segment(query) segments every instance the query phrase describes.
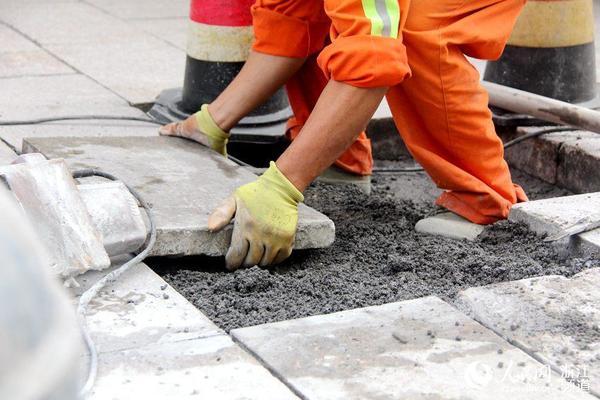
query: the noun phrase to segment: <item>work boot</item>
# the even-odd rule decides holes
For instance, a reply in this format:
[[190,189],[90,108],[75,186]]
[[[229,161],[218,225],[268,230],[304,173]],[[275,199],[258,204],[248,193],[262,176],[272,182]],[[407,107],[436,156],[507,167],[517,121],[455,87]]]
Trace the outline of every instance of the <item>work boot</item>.
[[364,193],[368,195],[371,193],[371,176],[369,175],[363,176],[354,174],[346,171],[334,165],[332,165],[319,176],[315,181],[335,185],[343,185],[348,184],[356,186]]

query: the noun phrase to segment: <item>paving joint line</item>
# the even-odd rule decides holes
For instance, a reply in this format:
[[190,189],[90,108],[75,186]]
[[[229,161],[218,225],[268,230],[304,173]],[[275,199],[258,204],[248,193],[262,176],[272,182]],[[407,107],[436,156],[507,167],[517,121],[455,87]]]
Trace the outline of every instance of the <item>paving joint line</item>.
[[[101,8],[96,5],[85,0],[81,0],[81,3],[85,4],[117,20],[125,23],[133,29],[135,29],[144,34],[154,38],[169,46],[174,48],[185,52],[185,50],[156,35],[152,33],[139,28],[133,26],[128,23],[131,19],[122,18],[118,16],[114,15],[108,11]],[[158,20],[163,18],[157,17],[150,19],[154,19]],[[136,20],[144,20],[144,18],[140,18]],[[181,17],[175,17],[178,18],[183,18]]]
[[284,384],[288,389],[302,400],[311,400],[304,395],[290,382],[284,377],[276,370],[267,363],[264,359],[254,352],[242,342],[237,339],[230,333],[229,335],[234,343],[251,356],[261,365],[271,373],[271,375]]
[[[77,73],[88,78],[95,83],[99,85],[113,94],[126,102],[131,107],[131,102],[127,99],[116,92],[114,90],[98,81],[89,75],[80,70],[59,56],[43,46],[42,44],[25,33],[20,31],[15,27],[8,23],[4,21],[0,20],[0,23],[8,27],[23,37],[32,42],[36,45],[41,49],[54,58],[72,69]],[[88,3],[82,1],[82,3],[89,5]]]

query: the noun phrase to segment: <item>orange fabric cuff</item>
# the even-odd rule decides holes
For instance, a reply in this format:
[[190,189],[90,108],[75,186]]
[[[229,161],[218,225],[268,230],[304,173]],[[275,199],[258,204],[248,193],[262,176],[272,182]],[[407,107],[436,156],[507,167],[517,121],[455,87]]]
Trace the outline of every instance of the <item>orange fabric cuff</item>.
[[346,83],[358,87],[391,87],[400,83],[411,75],[407,60],[406,49],[401,40],[393,38],[365,35],[337,37],[333,42],[322,51],[318,58],[319,65],[329,79]]
[[329,33],[330,21],[309,21],[293,17],[273,11],[267,8],[263,8],[256,5],[252,7],[253,23],[255,38],[253,46],[253,50],[263,53],[278,56],[302,58],[319,51],[323,48],[325,39]]

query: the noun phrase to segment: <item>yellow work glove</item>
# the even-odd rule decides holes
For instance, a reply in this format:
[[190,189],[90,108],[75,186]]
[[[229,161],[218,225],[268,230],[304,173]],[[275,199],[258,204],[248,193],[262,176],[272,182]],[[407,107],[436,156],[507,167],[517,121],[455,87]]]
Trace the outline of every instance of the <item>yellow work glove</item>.
[[227,156],[227,151],[226,147],[230,134],[222,130],[214,121],[208,110],[208,104],[201,105],[201,110],[195,114],[198,128],[201,132],[205,134],[208,140],[208,146],[224,156]]
[[209,218],[208,224],[210,231],[218,231],[228,224],[235,215],[235,219],[230,247],[226,255],[226,265],[228,269],[234,270],[241,266],[250,267],[257,265],[264,266],[278,263],[286,259],[291,254],[294,242],[298,219],[298,205],[304,198],[302,194],[278,169],[275,163],[271,162],[268,170],[253,182],[240,187],[214,211]]

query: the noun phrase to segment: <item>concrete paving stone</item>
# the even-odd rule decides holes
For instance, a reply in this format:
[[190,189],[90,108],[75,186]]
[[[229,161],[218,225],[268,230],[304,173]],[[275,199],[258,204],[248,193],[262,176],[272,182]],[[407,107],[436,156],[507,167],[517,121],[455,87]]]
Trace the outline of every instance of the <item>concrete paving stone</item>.
[[[105,353],[166,343],[178,342],[224,334],[219,328],[146,265],[140,264],[133,267],[112,284],[106,287],[89,305],[86,319],[99,353]],[[89,272],[76,279],[82,287],[70,290],[77,296],[108,272]]]
[[44,47],[49,44],[78,44],[87,45],[93,49],[100,43],[115,41],[132,40],[147,35],[116,17],[109,15],[105,12],[85,2],[64,2],[49,3],[33,2],[27,3],[2,1],[0,7],[0,19]]
[[[61,116],[65,115],[100,114],[145,117],[144,113],[138,109],[131,107],[127,102],[89,78],[81,75],[53,75],[55,76],[7,78],[1,80],[2,88],[0,92],[0,120],[14,120]],[[1,132],[5,127],[0,127]]]
[[[94,138],[33,138],[24,140],[24,152],[40,152],[49,158],[64,158],[72,169],[94,167],[112,173],[137,189],[152,206],[159,234],[153,255],[182,255],[203,254],[215,256],[225,254],[230,238],[231,226],[218,233],[209,232],[207,226],[208,217],[213,209],[239,186],[257,178],[254,174],[198,144],[184,139],[165,137]],[[301,205],[295,247],[300,248],[326,247],[333,243],[335,232],[334,224],[329,218],[305,205]]]
[[11,145],[18,151],[22,152],[22,142],[24,138],[35,137],[99,137],[116,136],[120,137],[127,136],[158,136],[158,126],[151,124],[134,122],[130,123],[123,121],[90,120],[85,122],[59,123],[52,123],[36,125],[16,126],[9,126],[0,128],[0,138]]
[[460,216],[451,212],[445,212],[433,216],[422,219],[415,224],[415,229],[417,232],[451,238],[453,239],[474,241],[480,233],[482,233],[485,227],[482,225],[475,224]]
[[436,297],[426,297],[419,299],[233,330],[231,335],[302,397],[308,399],[414,399],[418,398],[453,399],[589,399],[594,398],[570,384],[518,349]]
[[581,379],[581,383],[585,382],[584,375],[589,377],[588,382],[595,393],[600,393],[600,295],[598,289],[600,285],[600,269],[589,269],[569,279],[561,276],[548,276],[467,289],[459,294],[459,301],[468,314],[503,337],[537,357],[560,369],[565,377]]
[[2,166],[10,164],[17,156],[17,155],[9,146],[2,142],[0,142],[0,166]]
[[155,400],[172,399],[277,400],[298,399],[295,395],[282,383],[273,376],[253,358],[233,343],[225,334],[211,337],[172,343],[163,343],[159,345],[101,354],[99,360],[99,376],[89,398],[95,400],[125,400],[134,399]]
[[[572,145],[589,138],[593,138],[596,134],[585,131],[572,131],[568,132],[559,132],[546,134],[537,138],[526,140],[505,150],[505,157],[510,165],[552,184],[557,184],[557,177],[561,161],[561,148],[566,145]],[[511,140],[529,133],[557,127],[519,127],[516,132],[502,132],[501,135],[505,142]]]
[[149,34],[144,38],[133,38],[125,36],[119,41],[99,43],[92,46],[84,44],[58,44],[45,46],[52,52],[82,72],[121,96],[131,103],[152,103],[163,89],[182,86],[185,64],[185,52]]
[[112,15],[122,19],[153,19],[183,17],[188,17],[190,4],[189,0],[155,0],[151,1],[145,0],[86,0],[86,2]]
[[128,23],[156,37],[161,39],[182,50],[186,51],[187,42],[188,18],[176,17],[178,18],[158,18],[134,20],[127,21]]
[[562,144],[559,153],[559,164],[557,174],[557,184],[578,193],[583,193],[600,191],[600,150],[600,134],[596,133],[590,133],[575,142]]
[[[522,222],[526,224],[535,232],[541,235],[546,234],[551,235],[586,218],[600,218],[600,192],[545,199],[516,204],[511,209],[508,219],[514,222]],[[568,249],[572,255],[588,255],[600,254],[600,229],[595,229],[588,232],[573,236],[572,238],[558,241],[556,245]]]
[[0,24],[0,42],[3,46],[0,50],[0,78],[31,75],[42,75],[74,73],[75,71],[21,35],[5,25]]

